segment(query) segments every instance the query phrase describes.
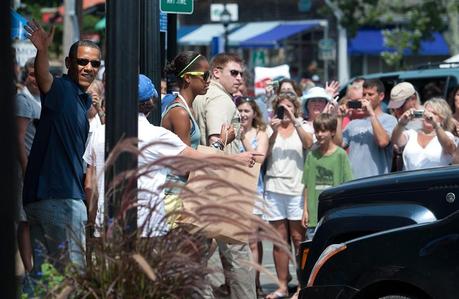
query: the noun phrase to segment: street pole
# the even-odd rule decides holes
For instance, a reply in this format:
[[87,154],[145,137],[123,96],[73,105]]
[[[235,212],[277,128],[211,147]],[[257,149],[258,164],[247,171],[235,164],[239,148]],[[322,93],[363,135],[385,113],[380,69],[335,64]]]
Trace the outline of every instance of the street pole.
[[177,14],[168,14],[167,17],[167,61],[170,62],[174,59],[177,54]]
[[[139,0],[109,0],[107,4],[106,25],[107,34],[106,77],[106,151],[106,156],[122,138],[138,137],[138,83],[139,49]],[[106,191],[112,180],[123,172],[137,167],[137,158],[129,154],[122,154],[106,172]],[[108,216],[112,218],[120,212],[122,197],[126,184],[122,184],[108,200]],[[137,212],[135,208],[131,208],[127,217],[126,232],[133,232],[136,228],[136,218]]]
[[17,199],[17,173],[18,169],[17,164],[18,159],[17,157],[18,149],[16,148],[18,132],[15,123],[15,107],[14,102],[15,87],[13,83],[14,72],[13,71],[13,55],[11,41],[11,28],[10,1],[0,1],[0,64],[2,67],[0,74],[0,88],[2,91],[2,99],[0,102],[0,109],[1,113],[0,122],[0,139],[3,143],[0,149],[0,155],[4,158],[1,169],[2,175],[0,182],[0,189],[3,197],[2,206],[0,210],[0,235],[2,239],[2,246],[0,246],[0,281],[1,298],[17,298],[16,293],[17,282],[15,278],[15,232],[14,228],[15,202]]
[[223,25],[224,25],[224,49],[225,53],[228,53],[229,49],[228,40],[228,26],[229,24],[225,22]]
[[349,66],[347,48],[347,30],[340,25],[342,14],[341,10],[333,3],[329,0],[325,0],[325,3],[330,7],[334,14],[337,20],[338,28],[337,26],[338,36],[338,80],[342,85],[346,83],[349,79]]
[[[159,1],[151,0],[140,0],[140,60],[140,72],[144,74],[150,78],[154,84],[159,94],[160,90],[161,70],[161,64],[160,39],[159,16]],[[158,102],[154,109],[150,114],[149,121],[155,125],[159,125],[161,118],[161,104]]]
[[[328,82],[329,76],[328,58],[323,60],[324,64],[324,78],[323,82]],[[329,33],[329,31],[328,20],[324,20],[322,26],[323,26],[324,34],[324,40],[328,41]]]
[[[63,57],[67,57],[71,45],[79,39],[79,30],[78,21],[76,13],[76,4],[75,0],[64,0],[64,19],[63,42]],[[66,71],[65,63],[63,63],[63,71]]]

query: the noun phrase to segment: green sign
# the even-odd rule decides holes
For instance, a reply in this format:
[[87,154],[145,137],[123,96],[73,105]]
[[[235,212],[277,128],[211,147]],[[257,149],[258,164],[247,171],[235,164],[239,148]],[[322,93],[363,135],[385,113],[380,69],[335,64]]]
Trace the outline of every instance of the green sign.
[[254,51],[252,55],[252,61],[254,66],[260,66],[262,67],[266,65],[266,59],[265,52],[263,51]]
[[194,5],[194,0],[161,0],[160,3],[160,10],[165,13],[186,14],[191,14],[193,13]]

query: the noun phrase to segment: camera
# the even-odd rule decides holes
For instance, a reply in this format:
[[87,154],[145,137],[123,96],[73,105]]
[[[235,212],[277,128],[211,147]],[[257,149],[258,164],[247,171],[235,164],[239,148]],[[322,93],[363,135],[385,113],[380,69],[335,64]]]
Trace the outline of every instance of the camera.
[[278,119],[282,120],[284,117],[285,112],[285,108],[281,106],[277,107],[276,111],[276,115]]
[[424,111],[422,110],[416,110],[413,112],[413,116],[416,118],[422,118],[424,114]]
[[362,108],[362,103],[358,100],[352,100],[348,102],[347,103],[347,107],[351,109],[357,109]]

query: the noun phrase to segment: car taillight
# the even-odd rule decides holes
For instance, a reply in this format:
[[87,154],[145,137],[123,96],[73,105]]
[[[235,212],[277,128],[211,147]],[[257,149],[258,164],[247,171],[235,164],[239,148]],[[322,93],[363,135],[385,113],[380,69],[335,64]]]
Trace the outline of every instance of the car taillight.
[[324,264],[332,257],[342,251],[346,249],[348,247],[344,244],[332,244],[327,247],[322,253],[319,258],[316,262],[312,270],[308,280],[307,287],[309,287],[313,286],[318,273]]

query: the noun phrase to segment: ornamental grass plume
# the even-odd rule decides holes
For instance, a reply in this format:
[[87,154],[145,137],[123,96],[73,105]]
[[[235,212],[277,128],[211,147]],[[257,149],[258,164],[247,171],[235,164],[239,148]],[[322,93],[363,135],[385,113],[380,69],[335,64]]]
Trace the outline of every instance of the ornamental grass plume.
[[[209,287],[209,282],[206,276],[216,270],[208,264],[210,253],[211,237],[221,238],[223,232],[220,227],[230,227],[235,238],[259,240],[269,240],[289,253],[288,246],[271,226],[252,214],[252,206],[255,193],[237,182],[224,179],[220,174],[228,172],[247,174],[247,169],[232,158],[217,156],[203,160],[176,156],[159,159],[149,164],[121,173],[111,181],[106,191],[105,206],[114,192],[122,192],[121,207],[115,216],[106,222],[106,227],[100,229],[100,237],[87,239],[87,267],[84,273],[76,271],[66,271],[62,274],[65,278],[59,288],[54,288],[50,298],[124,298],[200,298],[202,290]],[[182,189],[180,196],[184,203],[185,209],[166,214],[165,218],[171,217],[178,218],[179,225],[162,237],[141,238],[142,227],[132,230],[126,230],[130,213],[139,206],[137,195],[139,191],[161,193],[157,190],[140,190],[136,187],[139,177],[152,174],[157,170],[167,168],[179,174],[193,173],[185,186],[173,185]],[[117,144],[107,159],[105,167],[109,171],[119,156],[125,154],[142,155],[143,149],[137,149],[137,141],[133,139],[126,139]],[[267,271],[252,261],[240,262],[260,271]],[[149,207],[152,218],[161,202]],[[93,193],[93,199],[97,199],[97,194]],[[165,219],[159,225],[165,225]],[[276,281],[275,275],[269,275]],[[93,183],[95,189],[97,179]],[[255,224],[259,230],[254,230]]]

